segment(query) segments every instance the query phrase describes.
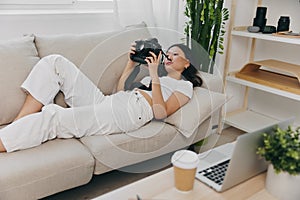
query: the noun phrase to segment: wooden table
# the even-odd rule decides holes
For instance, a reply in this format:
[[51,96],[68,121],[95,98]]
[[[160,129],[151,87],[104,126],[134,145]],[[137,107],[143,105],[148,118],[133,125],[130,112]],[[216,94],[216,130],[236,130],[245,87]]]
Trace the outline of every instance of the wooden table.
[[181,192],[177,190],[174,186],[173,168],[172,167],[158,173],[142,179],[138,181],[125,186],[105,194],[94,199],[95,200],[137,200],[136,195],[140,196],[142,200],[202,200],[200,199],[209,200],[223,199],[234,200],[275,200],[276,198],[272,196],[266,191],[265,186],[265,179],[266,173],[262,173],[232,188],[221,193],[219,193],[197,180],[195,180],[194,189],[189,192]]

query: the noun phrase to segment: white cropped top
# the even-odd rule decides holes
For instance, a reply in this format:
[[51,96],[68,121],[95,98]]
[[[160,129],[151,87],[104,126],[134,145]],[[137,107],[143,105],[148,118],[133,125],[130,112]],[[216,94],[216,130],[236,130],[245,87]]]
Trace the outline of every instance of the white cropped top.
[[[161,89],[164,101],[165,101],[171,96],[173,92],[177,91],[185,95],[190,98],[192,97],[193,93],[193,86],[191,82],[190,81],[180,80],[179,80],[166,76],[158,78],[160,79],[160,81]],[[151,79],[150,75],[146,77],[144,77],[140,82],[143,84],[148,87],[150,83]],[[152,91],[150,91],[142,90],[145,92],[151,97],[152,97]]]

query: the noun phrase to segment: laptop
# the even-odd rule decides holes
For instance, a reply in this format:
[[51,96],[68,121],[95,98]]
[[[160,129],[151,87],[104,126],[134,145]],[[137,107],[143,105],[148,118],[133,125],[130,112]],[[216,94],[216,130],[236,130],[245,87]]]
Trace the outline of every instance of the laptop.
[[222,145],[200,154],[199,155],[200,162],[196,173],[196,178],[214,189],[219,192],[226,190],[258,174],[266,170],[267,168],[267,162],[256,154],[257,148],[262,142],[262,133],[269,133],[273,132],[277,124],[279,128],[285,129],[294,122],[294,118],[290,118],[283,121],[275,123],[266,127],[253,132],[246,133],[240,136],[233,142]]

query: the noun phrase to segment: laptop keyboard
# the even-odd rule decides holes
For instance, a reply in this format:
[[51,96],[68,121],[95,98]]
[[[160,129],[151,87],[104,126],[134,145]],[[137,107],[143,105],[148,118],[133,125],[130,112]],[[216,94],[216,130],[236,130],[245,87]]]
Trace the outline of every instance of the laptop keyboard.
[[228,167],[229,161],[231,160],[227,160],[223,162],[208,168],[204,170],[197,172],[200,174],[211,180],[219,185],[223,185],[222,184],[224,180],[225,174]]

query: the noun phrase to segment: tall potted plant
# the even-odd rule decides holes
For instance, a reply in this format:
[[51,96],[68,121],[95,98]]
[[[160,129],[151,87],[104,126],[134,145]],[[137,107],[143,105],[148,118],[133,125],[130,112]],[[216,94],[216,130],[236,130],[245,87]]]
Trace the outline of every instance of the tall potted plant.
[[229,18],[229,12],[227,8],[223,8],[224,0],[186,0],[185,14],[188,18],[190,20],[186,23],[185,32],[187,36],[187,43],[191,45],[192,50],[197,54],[196,58],[200,58],[197,62],[197,66],[202,66],[201,71],[213,73],[213,69],[214,63],[217,53],[223,54],[224,46],[225,23]]
[[257,153],[268,161],[270,162],[267,173],[266,184],[266,188],[269,192],[275,196],[280,199],[287,200],[299,200],[300,196],[300,192],[299,188],[300,182],[300,127],[294,130],[289,126],[285,131],[277,127],[273,134],[263,134],[263,144],[258,148]]

